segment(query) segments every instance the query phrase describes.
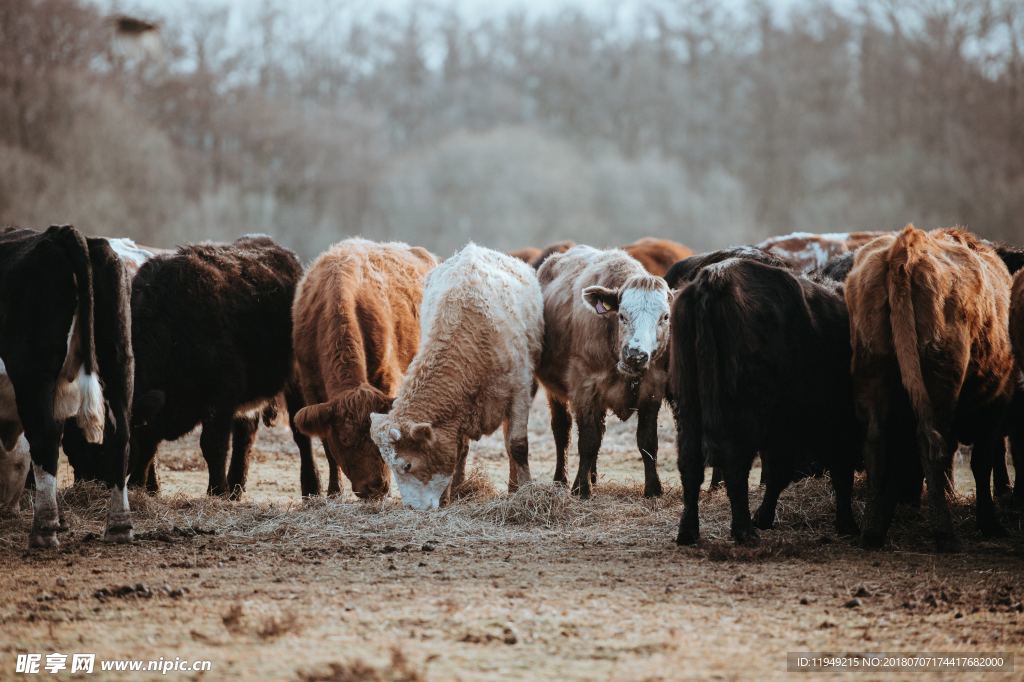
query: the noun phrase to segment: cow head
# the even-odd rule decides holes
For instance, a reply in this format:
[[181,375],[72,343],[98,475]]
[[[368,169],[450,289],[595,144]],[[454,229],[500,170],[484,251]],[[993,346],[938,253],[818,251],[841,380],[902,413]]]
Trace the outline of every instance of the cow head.
[[436,428],[427,422],[412,422],[396,418],[390,414],[372,414],[370,418],[371,426],[371,435],[383,458],[391,467],[394,472],[405,506],[417,509],[437,509],[440,505],[442,496],[452,480],[457,458],[457,439],[442,429]]
[[373,411],[390,410],[392,399],[367,383],[356,388],[341,392],[333,400],[304,407],[295,416],[295,426],[304,434],[321,438],[350,482],[356,496],[363,499],[376,499],[388,495],[390,484],[390,473],[370,436],[369,416]]
[[620,288],[612,289],[597,285],[586,287],[582,293],[583,299],[596,315],[617,317],[617,346],[619,359],[616,368],[622,374],[632,376],[640,375],[666,350],[669,330],[670,290],[663,279],[645,275],[637,275],[626,280]]

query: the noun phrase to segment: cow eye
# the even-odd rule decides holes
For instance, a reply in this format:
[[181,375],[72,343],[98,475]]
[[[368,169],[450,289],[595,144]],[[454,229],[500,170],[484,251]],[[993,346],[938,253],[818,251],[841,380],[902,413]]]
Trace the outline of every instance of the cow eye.
[[667,313],[662,315],[661,321],[664,322],[668,320],[669,319],[669,315]]
[[403,466],[403,471],[404,473],[408,473],[410,472],[412,467],[412,463],[410,462],[406,462]]

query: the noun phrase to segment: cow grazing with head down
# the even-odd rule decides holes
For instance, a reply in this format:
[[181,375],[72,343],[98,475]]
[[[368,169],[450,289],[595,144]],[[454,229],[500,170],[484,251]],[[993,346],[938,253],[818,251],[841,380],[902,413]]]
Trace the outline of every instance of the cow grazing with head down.
[[555,481],[567,483],[565,455],[573,416],[578,423],[580,464],[572,490],[586,499],[596,478],[596,464],[608,409],[624,420],[638,413],[637,442],[644,463],[646,496],[659,496],[663,490],[657,473],[657,416],[665,392],[667,360],[668,322],[670,291],[664,279],[650,274],[638,261],[619,249],[602,251],[586,246],[578,246],[548,259],[537,274],[544,294],[545,335],[544,352],[536,374],[548,394],[552,429],[556,445]]
[[669,240],[649,237],[644,237],[630,244],[621,247],[621,249],[640,262],[650,274],[663,277],[674,264],[693,255],[693,250],[680,243]]
[[510,469],[509,490],[530,481],[527,422],[531,403],[533,375],[540,356],[544,324],[542,295],[533,269],[512,257],[470,243],[429,273],[426,280],[420,314],[420,344],[389,414],[371,414],[371,435],[396,477],[404,504],[417,509],[437,508],[464,479],[469,443],[503,426]]
[[824,268],[830,259],[843,254],[853,252],[873,239],[887,233],[883,231],[857,231],[837,233],[821,233],[795,232],[788,234],[769,238],[755,245],[785,260],[792,269],[805,274]]
[[865,513],[863,541],[868,548],[883,545],[897,500],[891,473],[902,468],[900,459],[910,454],[887,447],[885,434],[892,407],[906,394],[914,416],[918,452],[928,488],[929,511],[937,549],[943,552],[959,548],[946,498],[946,471],[958,442],[973,444],[971,467],[976,480],[977,525],[985,536],[1006,533],[997,520],[991,494],[992,461],[1001,448],[1003,422],[1013,391],[1014,366],[1008,330],[1010,275],[995,251],[964,230],[946,229],[926,232],[907,226],[902,232],[878,238],[860,249],[846,283],[846,298],[850,312],[855,403],[865,428],[864,459],[868,474],[869,496]]
[[[415,354],[419,340],[419,311],[426,274],[438,264],[436,258],[425,249],[400,243],[376,243],[361,239],[349,239],[334,245],[315,260],[300,283],[293,308],[294,327],[293,338],[300,381],[306,406],[295,415],[298,429],[323,441],[331,474],[328,493],[339,494],[338,465],[351,481],[354,493],[360,498],[376,498],[387,494],[391,474],[370,437],[369,415],[389,411],[404,372]],[[303,463],[303,495],[319,495],[319,481],[312,461]]]
[[[41,233],[33,230],[13,229],[0,233],[0,281],[5,282],[0,297],[0,446],[5,453],[8,506],[16,493],[10,490],[12,479],[23,476],[25,445],[30,453],[36,489],[30,547],[54,547],[58,545],[56,534],[60,526],[56,493],[59,446],[64,420],[75,417],[87,441],[98,443],[103,440],[106,419],[94,329],[96,306],[90,248],[84,237],[71,226],[54,226]],[[112,493],[106,535],[107,540],[125,541],[131,538],[123,465],[106,470]]]
[[[297,391],[288,390],[294,371],[291,306],[302,268],[295,254],[264,236],[247,236],[228,244],[203,243],[179,247],[174,254],[155,257],[142,264],[132,284],[132,337],[136,356],[135,391],[131,453],[131,482],[154,493],[158,488],[155,469],[155,454],[160,441],[178,439],[202,423],[200,447],[209,469],[208,494],[236,496],[244,490],[248,459],[260,413],[285,390],[290,418],[301,406]],[[300,451],[309,448],[309,438],[292,429]],[[227,449],[234,439],[230,472],[226,472]]]
[[[672,310],[670,380],[678,431],[679,466],[684,488],[684,509],[677,539],[680,544],[694,544],[699,538],[698,500],[706,463],[722,469],[732,509],[732,537],[739,543],[756,538],[756,528],[772,528],[778,497],[799,470],[815,462],[826,462],[831,469],[837,500],[836,526],[839,533],[851,534],[857,531],[851,508],[853,472],[858,449],[858,427],[853,407],[849,375],[850,350],[846,309],[840,287],[834,283],[821,283],[759,259],[733,257],[715,262],[698,270],[690,283],[682,285]],[[748,476],[754,456],[759,452],[764,464],[766,490],[763,502],[751,520],[748,502]]]

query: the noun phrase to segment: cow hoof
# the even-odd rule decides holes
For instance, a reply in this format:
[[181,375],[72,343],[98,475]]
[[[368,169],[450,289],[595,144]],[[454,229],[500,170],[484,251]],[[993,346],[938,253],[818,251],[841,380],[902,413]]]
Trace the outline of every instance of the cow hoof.
[[696,529],[686,528],[680,527],[677,535],[676,544],[682,546],[688,546],[697,545],[699,538],[699,531]]
[[748,527],[736,528],[732,529],[732,536],[736,544],[745,545],[749,545],[756,544],[759,540],[759,536],[757,531],[752,525]]
[[33,529],[29,538],[29,549],[55,549],[59,547],[59,543],[55,529],[48,530],[38,529]]
[[663,489],[660,481],[656,481],[651,484],[645,484],[644,493],[644,497],[649,498],[661,497],[663,493]]
[[590,499],[592,495],[591,490],[589,485],[585,486],[580,486],[573,488],[572,493],[577,496],[582,500],[586,500]]
[[769,517],[767,513],[764,512],[759,508],[752,517],[752,521],[755,527],[762,530],[768,530],[774,528],[774,516]]
[[567,476],[564,475],[560,477],[556,475],[553,479],[553,482],[557,485],[568,487],[568,481]]
[[937,553],[958,553],[962,551],[962,545],[960,540],[953,533],[940,533],[935,535],[935,545]]
[[106,529],[104,536],[104,541],[113,544],[122,544],[134,542],[133,527],[130,525],[126,527],[111,527]]

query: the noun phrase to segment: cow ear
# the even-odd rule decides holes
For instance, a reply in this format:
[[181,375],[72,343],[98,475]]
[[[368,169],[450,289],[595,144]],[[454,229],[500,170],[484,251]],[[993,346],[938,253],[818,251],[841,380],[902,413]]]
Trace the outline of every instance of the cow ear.
[[412,425],[409,432],[412,439],[421,446],[427,446],[433,439],[433,431],[431,425],[428,423],[417,423]]
[[[380,434],[386,427],[387,414],[379,413],[370,413],[370,423],[371,435],[376,434]],[[393,427],[388,430],[387,439],[392,443],[397,443],[401,436],[401,432],[396,428]]]
[[305,435],[320,437],[326,436],[336,416],[333,403],[326,402],[304,407],[297,412],[294,418],[296,428]]
[[582,295],[585,302],[592,307],[597,314],[602,315],[612,312],[617,311],[619,306],[619,289],[611,289],[597,285],[584,288]]

